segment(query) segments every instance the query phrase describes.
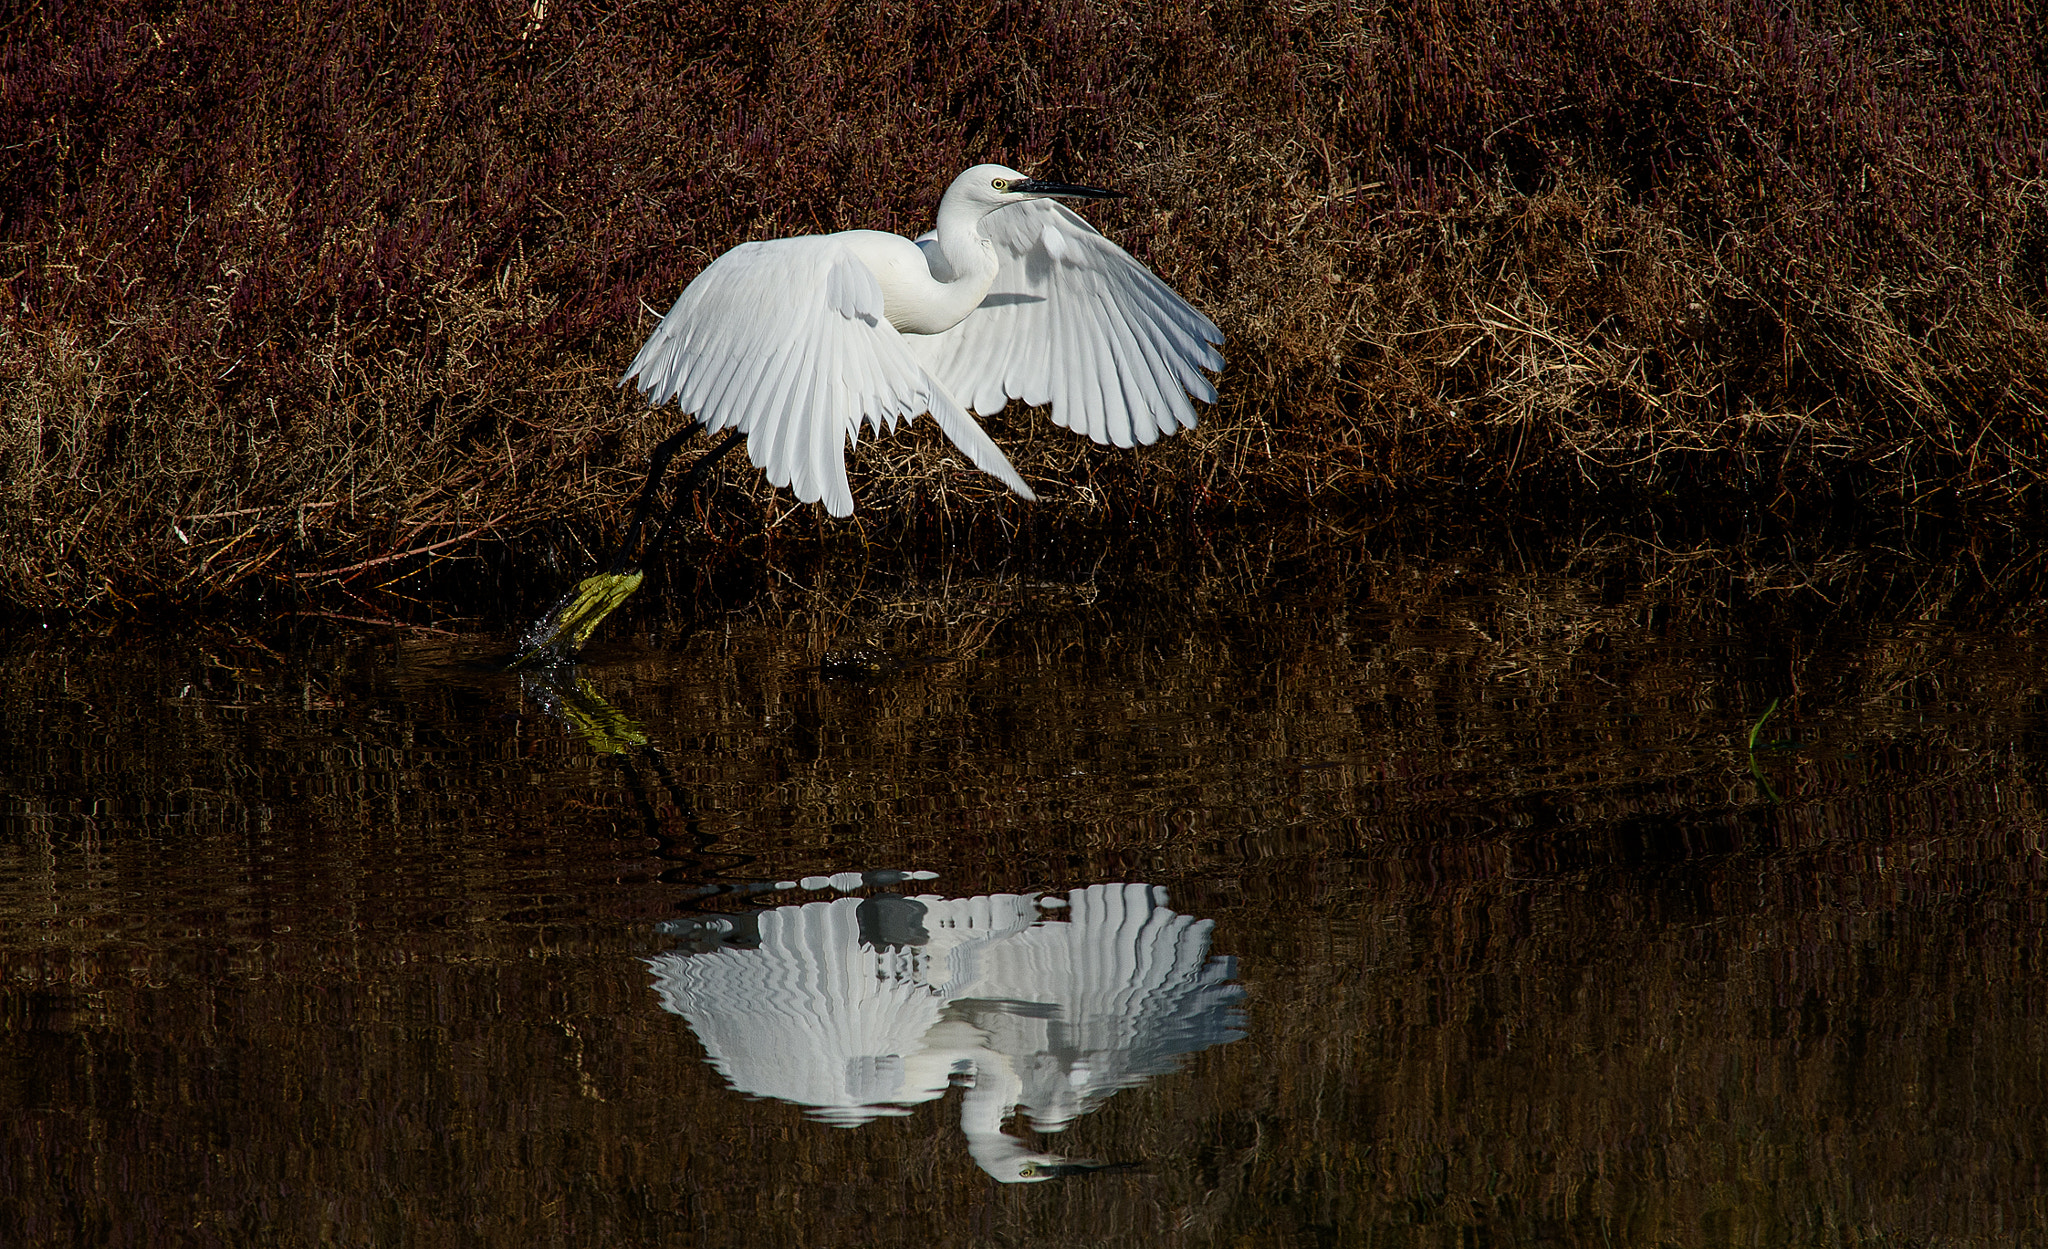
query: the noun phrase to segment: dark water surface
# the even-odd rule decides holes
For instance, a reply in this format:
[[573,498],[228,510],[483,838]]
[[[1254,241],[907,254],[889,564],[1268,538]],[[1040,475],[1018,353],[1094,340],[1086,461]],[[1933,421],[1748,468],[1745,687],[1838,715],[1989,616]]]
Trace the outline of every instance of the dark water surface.
[[877,585],[827,570],[678,627],[618,625],[577,671],[521,679],[491,669],[511,638],[299,626],[278,636],[21,637],[0,665],[0,1033],[6,1038],[0,1240],[27,1245],[1493,1245],[1995,1245],[2048,1243],[2047,637],[2031,594],[1999,589],[1970,555],[1747,561],[1618,545],[1598,550],[1286,561],[1247,547],[1122,576],[926,574]]

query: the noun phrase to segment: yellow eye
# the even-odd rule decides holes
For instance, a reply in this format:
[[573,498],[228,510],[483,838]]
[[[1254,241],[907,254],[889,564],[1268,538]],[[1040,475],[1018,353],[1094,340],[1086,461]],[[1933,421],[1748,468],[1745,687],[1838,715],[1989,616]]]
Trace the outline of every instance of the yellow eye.
[[992,179],[992,188],[998,192],[1006,192],[1009,188],[1010,184],[1009,180],[1001,178]]

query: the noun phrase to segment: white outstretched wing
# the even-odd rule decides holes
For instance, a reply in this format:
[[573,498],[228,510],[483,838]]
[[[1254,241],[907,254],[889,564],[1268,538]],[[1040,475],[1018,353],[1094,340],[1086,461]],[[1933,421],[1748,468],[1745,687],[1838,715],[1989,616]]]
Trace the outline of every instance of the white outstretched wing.
[[717,258],[689,284],[637,355],[619,384],[635,379],[656,407],[674,399],[713,433],[733,427],[745,432],[750,459],[777,486],[788,486],[804,503],[822,500],[834,516],[848,516],[854,508],[843,456],[864,418],[877,434],[894,431],[900,421],[928,411],[967,458],[1028,500],[1035,497],[985,431],[906,349],[904,337],[884,318],[881,286],[843,241],[829,235],[746,243]]
[[1128,448],[1197,424],[1193,401],[1214,402],[1217,392],[1203,370],[1221,370],[1221,331],[1149,270],[1071,211],[1049,199],[1007,206],[984,219],[983,228],[994,244],[1002,267],[989,294],[969,317],[942,334],[905,336],[912,353],[950,392],[980,414],[998,412],[1010,398],[1051,405],[1054,422],[1102,442]]

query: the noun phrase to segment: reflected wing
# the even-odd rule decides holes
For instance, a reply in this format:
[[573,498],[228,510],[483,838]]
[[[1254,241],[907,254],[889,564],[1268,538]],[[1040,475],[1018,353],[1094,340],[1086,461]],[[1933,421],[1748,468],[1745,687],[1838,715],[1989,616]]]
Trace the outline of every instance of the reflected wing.
[[834,516],[850,515],[853,505],[843,455],[864,418],[877,434],[894,431],[899,421],[927,411],[967,457],[1027,500],[1035,497],[985,431],[908,351],[903,337],[883,316],[883,296],[876,279],[845,244],[828,235],[746,243],[720,256],[689,284],[638,354],[620,383],[633,380],[657,407],[673,399],[713,433],[735,427],[745,432],[749,456],[775,486],[787,486],[805,503],[822,500]]
[[911,351],[950,392],[983,415],[999,411],[1010,397],[1052,406],[1053,421],[1102,442],[1128,448],[1197,424],[1193,401],[1214,402],[1217,392],[1203,370],[1221,370],[1221,330],[1151,272],[1072,211],[1050,200],[1035,200],[1000,209],[983,220],[1002,267],[983,304],[958,325],[938,335],[905,337]]
[[[1039,1131],[1057,1131],[1117,1091],[1173,1069],[1181,1056],[1243,1037],[1242,987],[1234,983],[1234,959],[1209,956],[1212,922],[1176,913],[1167,904],[1165,889],[1139,884],[1103,884],[1072,891],[1068,922],[1042,924],[992,947],[982,958],[979,978],[965,990],[994,1008],[973,1018],[990,1037],[989,1046],[1013,1057],[1023,1082],[1018,1098]],[[1019,1010],[1019,1004],[1035,1004],[1049,1011]]]
[[807,1107],[814,1117],[849,1128],[944,1094],[950,1072],[910,1072],[905,1061],[922,1051],[925,1034],[939,1021],[943,1003],[924,982],[925,961],[914,949],[881,950],[862,943],[858,898],[768,910],[758,916],[758,947],[695,954],[669,953],[647,959],[662,1007],[686,1019],[705,1048],[708,1059],[736,1089],[753,1096],[780,1098]]

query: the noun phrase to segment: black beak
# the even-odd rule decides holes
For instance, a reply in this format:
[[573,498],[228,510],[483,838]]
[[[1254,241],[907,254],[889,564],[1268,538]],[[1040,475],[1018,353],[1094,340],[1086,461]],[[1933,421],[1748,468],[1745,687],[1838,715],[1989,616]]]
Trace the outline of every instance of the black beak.
[[1028,179],[1011,185],[1011,192],[1072,198],[1095,199],[1124,198],[1126,193],[1079,185],[1059,183],[1034,179]]

